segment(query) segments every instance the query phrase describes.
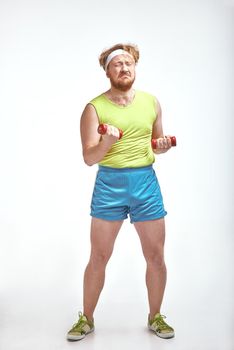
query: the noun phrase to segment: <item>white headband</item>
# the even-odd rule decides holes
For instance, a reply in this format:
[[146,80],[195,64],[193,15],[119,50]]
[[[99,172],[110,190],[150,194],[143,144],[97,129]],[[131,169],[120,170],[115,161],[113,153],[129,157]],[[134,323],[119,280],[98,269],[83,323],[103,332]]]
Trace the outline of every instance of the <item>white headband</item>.
[[113,51],[108,55],[108,56],[105,63],[105,72],[107,69],[108,65],[113,58],[119,55],[123,55],[123,54],[127,55],[126,54],[132,57],[133,57],[130,53],[122,49],[118,49]]

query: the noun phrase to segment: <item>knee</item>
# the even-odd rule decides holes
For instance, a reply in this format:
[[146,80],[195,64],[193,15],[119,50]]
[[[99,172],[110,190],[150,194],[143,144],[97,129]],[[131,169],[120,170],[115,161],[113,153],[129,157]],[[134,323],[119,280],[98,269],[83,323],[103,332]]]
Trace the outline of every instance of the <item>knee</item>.
[[149,267],[153,267],[159,269],[164,269],[165,267],[165,263],[164,256],[163,252],[160,252],[154,251],[146,255],[145,256],[145,257],[147,264]]
[[107,252],[103,252],[97,251],[92,253],[90,259],[90,263],[94,269],[97,269],[105,267],[109,259],[110,259],[111,253]]

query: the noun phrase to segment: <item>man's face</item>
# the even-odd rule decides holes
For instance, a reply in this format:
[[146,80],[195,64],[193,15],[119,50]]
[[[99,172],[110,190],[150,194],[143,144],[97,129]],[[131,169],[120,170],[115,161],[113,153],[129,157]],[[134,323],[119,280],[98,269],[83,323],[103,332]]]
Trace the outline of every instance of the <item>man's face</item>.
[[122,54],[113,58],[110,62],[108,66],[106,75],[110,79],[111,85],[117,89],[122,91],[126,91],[130,89],[132,86],[135,80],[135,62],[133,58],[129,55]]

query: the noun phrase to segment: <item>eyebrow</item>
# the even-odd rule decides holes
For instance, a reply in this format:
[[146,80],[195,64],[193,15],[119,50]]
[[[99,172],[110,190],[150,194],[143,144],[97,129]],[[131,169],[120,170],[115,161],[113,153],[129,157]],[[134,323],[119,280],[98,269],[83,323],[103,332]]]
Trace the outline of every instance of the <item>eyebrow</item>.
[[115,64],[118,63],[122,63],[123,61],[126,62],[133,62],[134,64],[134,59],[128,58],[124,59],[120,59],[112,62]]

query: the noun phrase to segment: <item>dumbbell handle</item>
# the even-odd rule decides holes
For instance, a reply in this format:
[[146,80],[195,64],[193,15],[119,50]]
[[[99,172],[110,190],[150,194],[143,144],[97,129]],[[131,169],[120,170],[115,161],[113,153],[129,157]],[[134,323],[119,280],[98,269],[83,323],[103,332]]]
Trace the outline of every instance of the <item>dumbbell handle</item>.
[[[170,138],[171,140],[171,144],[172,146],[176,146],[177,143],[176,138],[175,136],[171,136]],[[153,139],[151,140],[152,148],[155,149],[157,148],[157,139]]]
[[[108,125],[106,124],[100,124],[98,127],[98,133],[102,135],[104,135],[107,131]],[[121,139],[123,135],[123,131],[122,130],[118,128],[119,132],[119,139]]]

